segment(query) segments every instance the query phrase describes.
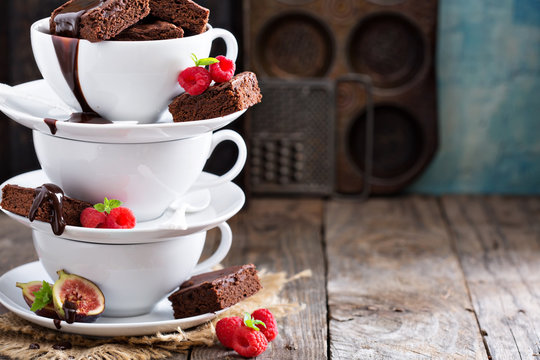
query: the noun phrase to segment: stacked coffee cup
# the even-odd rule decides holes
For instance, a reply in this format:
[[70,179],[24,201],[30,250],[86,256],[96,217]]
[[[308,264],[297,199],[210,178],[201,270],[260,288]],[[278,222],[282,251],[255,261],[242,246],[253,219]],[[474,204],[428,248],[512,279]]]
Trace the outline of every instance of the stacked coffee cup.
[[[102,202],[105,197],[119,200],[134,213],[138,223],[134,229],[96,229],[68,226],[61,235],[55,235],[47,224],[34,221],[6,212],[10,216],[32,228],[35,247],[42,265],[52,279],[60,269],[91,279],[102,289],[106,300],[105,316],[118,317],[135,316],[148,313],[157,302],[194,274],[206,271],[224,259],[230,247],[232,238],[231,230],[225,221],[236,214],[244,204],[245,197],[241,189],[231,182],[240,172],[245,164],[247,152],[244,140],[233,130],[218,130],[238,118],[245,110],[214,119],[201,119],[180,123],[173,123],[166,107],[173,98],[183,92],[177,81],[178,73],[192,65],[191,54],[200,58],[209,57],[212,41],[222,38],[227,46],[226,57],[235,61],[239,52],[235,37],[228,31],[207,26],[206,32],[182,38],[150,41],[106,41],[95,43],[80,39],[62,38],[64,48],[72,52],[72,59],[63,59],[54,38],[49,32],[49,19],[42,19],[31,26],[32,50],[44,80],[21,85],[13,90],[14,97],[24,103],[23,109],[10,107],[8,100],[0,107],[9,117],[33,130],[35,150],[42,170],[19,175],[5,182],[33,188],[49,182],[58,185],[67,196],[92,203]],[[205,173],[203,167],[217,145],[224,141],[233,141],[238,148],[238,158],[230,170],[221,176]],[[221,230],[220,245],[211,257],[198,264],[204,245],[206,232],[215,226]],[[65,121],[71,114],[85,111],[87,105],[102,118],[113,122],[104,124]],[[41,109],[51,103],[50,110],[45,115],[30,107],[37,106]]]

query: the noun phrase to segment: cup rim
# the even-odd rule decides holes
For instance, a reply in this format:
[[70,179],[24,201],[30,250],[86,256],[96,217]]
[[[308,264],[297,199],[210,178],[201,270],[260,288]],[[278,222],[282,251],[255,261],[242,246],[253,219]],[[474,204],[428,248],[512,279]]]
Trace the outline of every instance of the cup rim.
[[[91,241],[80,240],[67,238],[62,236],[55,236],[46,232],[35,229],[32,229],[32,241],[38,241],[35,240],[34,233],[42,235],[46,237],[53,237],[57,240],[62,242],[67,241],[65,242],[76,243],[76,245],[85,246],[91,246],[107,248],[136,247],[140,248],[145,246],[148,247],[149,245],[154,246],[161,244],[168,243],[181,240],[185,240],[186,238],[190,238],[201,237],[206,237],[208,232],[216,228],[223,223],[227,223],[225,221],[208,229],[192,233],[192,234],[178,236],[167,238],[162,238],[158,241],[149,242],[133,243],[98,243]],[[44,238],[40,239],[43,240]]]
[[[136,46],[133,44],[138,44],[159,43],[176,41],[194,38],[201,37],[206,35],[215,28],[209,23],[207,23],[207,30],[203,33],[192,35],[185,37],[168,39],[150,40],[103,40],[99,42],[92,42],[86,39],[80,38],[73,38],[62,36],[54,35],[61,38],[72,39],[77,39],[80,41],[90,44],[110,43],[123,44],[122,46]],[[54,36],[47,32],[42,31],[39,27],[44,23],[48,24],[50,20],[50,17],[46,17],[38,20],[33,23],[30,28],[31,32],[35,32],[49,37]]]

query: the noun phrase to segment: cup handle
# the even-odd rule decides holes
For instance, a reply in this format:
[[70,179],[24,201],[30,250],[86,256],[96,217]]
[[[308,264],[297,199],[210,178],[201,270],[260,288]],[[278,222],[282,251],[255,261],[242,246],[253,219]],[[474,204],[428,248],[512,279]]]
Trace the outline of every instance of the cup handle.
[[190,190],[194,190],[217,186],[233,180],[242,170],[245,164],[247,157],[247,147],[242,137],[237,132],[226,129],[228,130],[223,130],[213,133],[211,147],[209,153],[209,158],[218,144],[224,141],[229,140],[234,142],[238,149],[238,157],[236,162],[230,170],[224,174],[211,180],[205,181],[198,181],[192,186]]
[[225,221],[217,226],[220,230],[221,234],[220,244],[214,253],[207,259],[200,263],[196,265],[193,271],[193,276],[210,270],[210,268],[220,263],[225,257],[228,253],[230,249],[232,242],[232,232],[229,225]]
[[225,57],[235,62],[237,58],[238,54],[238,44],[236,39],[234,35],[227,30],[218,28],[214,28],[213,33],[214,37],[212,41],[217,38],[221,38],[224,40],[227,49]]

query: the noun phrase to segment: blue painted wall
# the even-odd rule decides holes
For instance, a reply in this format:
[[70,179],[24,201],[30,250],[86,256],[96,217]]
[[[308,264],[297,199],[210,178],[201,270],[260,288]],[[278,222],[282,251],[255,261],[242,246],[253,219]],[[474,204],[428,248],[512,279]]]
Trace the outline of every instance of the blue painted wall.
[[438,153],[425,173],[410,187],[409,191],[424,193],[489,193],[540,194],[540,0],[439,0],[439,35],[437,52],[440,144]]

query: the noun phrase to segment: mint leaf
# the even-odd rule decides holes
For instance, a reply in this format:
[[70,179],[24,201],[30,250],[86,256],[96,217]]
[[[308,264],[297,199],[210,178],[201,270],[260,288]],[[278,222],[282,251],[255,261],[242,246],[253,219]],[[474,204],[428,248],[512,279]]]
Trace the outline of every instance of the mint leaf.
[[250,314],[246,312],[244,316],[244,322],[245,326],[253,329],[257,331],[260,331],[259,327],[256,326],[258,325],[263,325],[266,329],[266,325],[263,321],[259,320],[255,320]]
[[210,65],[215,63],[219,63],[219,60],[215,58],[211,57],[200,59],[198,59],[196,55],[193,52],[191,56],[191,57],[195,64],[195,66],[203,66]]
[[197,66],[203,66],[210,65],[215,63],[219,63],[219,60],[215,58],[211,57],[206,58],[200,59],[196,62]]
[[111,210],[115,208],[120,207],[122,204],[122,202],[118,200],[113,199],[109,201],[109,207]]
[[114,199],[109,200],[106,196],[103,203],[99,203],[94,205],[94,207],[97,211],[101,212],[105,212],[108,214],[110,213],[112,209],[122,206],[122,202],[118,200]]
[[52,296],[52,289],[49,283],[43,280],[41,289],[33,293],[35,297],[35,299],[31,306],[30,310],[34,312],[40,310],[52,302],[53,297]]

